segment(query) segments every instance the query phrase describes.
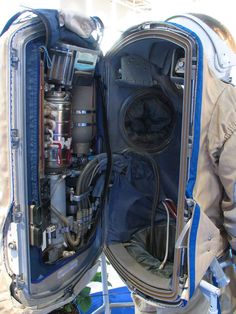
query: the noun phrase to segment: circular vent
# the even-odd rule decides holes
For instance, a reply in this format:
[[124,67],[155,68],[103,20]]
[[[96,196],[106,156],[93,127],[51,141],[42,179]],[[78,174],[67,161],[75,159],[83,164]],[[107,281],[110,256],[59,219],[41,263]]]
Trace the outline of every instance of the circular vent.
[[156,89],[149,89],[151,88],[137,92],[126,99],[121,108],[120,121],[121,131],[126,142],[134,149],[138,151],[154,152],[158,152],[164,149],[170,141],[174,130],[175,120],[175,111],[172,104],[162,92]]

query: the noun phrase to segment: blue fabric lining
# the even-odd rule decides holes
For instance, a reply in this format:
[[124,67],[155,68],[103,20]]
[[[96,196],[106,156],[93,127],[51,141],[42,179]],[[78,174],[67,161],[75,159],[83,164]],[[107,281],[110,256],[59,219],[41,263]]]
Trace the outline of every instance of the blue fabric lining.
[[190,233],[189,248],[190,263],[189,268],[190,294],[190,298],[192,297],[195,291],[195,268],[196,248],[196,241],[199,223],[200,217],[200,207],[197,205],[196,205],[192,219],[192,224]]
[[[25,91],[26,99],[26,106],[27,144],[27,163],[28,185],[28,200],[29,204],[35,203],[39,206],[38,167],[38,151],[39,143],[38,137],[39,119],[38,121],[39,113],[39,88],[40,80],[39,76],[40,66],[40,56],[39,49],[43,43],[43,39],[39,38],[28,43],[26,47],[26,93]],[[87,247],[80,251],[70,258],[58,262],[53,265],[45,264],[42,259],[42,251],[36,247],[30,246],[30,253],[31,265],[38,265],[31,268],[31,277],[32,283],[38,283],[53,273],[85,251],[88,250],[88,254],[95,256],[101,254],[101,230],[99,228]],[[92,258],[81,258],[81,269],[91,266],[88,262],[94,260]]]
[[40,55],[39,48],[42,44],[42,39],[38,40],[38,39],[27,44],[26,51],[26,93],[25,91],[26,99],[26,124],[28,129],[27,136],[27,159],[28,187],[28,201],[31,205],[34,201],[37,205],[39,204],[38,173],[38,153],[39,141],[38,137],[39,119],[38,121],[39,113],[39,90],[40,80],[39,76],[40,68]]
[[[198,163],[199,148],[200,144],[201,120],[202,96],[203,76],[203,48],[200,40],[195,34],[195,39],[198,45],[198,74],[197,79],[196,102],[194,120],[194,132],[193,147],[190,164],[190,173],[188,182],[186,190],[186,196],[192,198],[193,198],[193,191],[196,180]],[[190,237],[189,257],[190,263],[189,267],[190,271],[189,275],[190,291],[190,299],[193,295],[195,290],[195,261],[196,247],[196,243],[198,228],[200,217],[200,208],[197,204],[194,213]]]
[[96,256],[98,257],[102,252],[101,240],[103,230],[102,232],[101,228],[99,223],[99,227],[94,235],[91,239],[89,243],[72,256],[58,261],[53,264],[45,264],[42,258],[42,254],[41,250],[35,247],[31,247],[31,265],[34,265],[34,267],[31,267],[31,282],[35,284],[39,283],[52,274],[67,264],[74,259],[80,256],[78,270],[78,275],[80,274],[79,271],[85,269],[89,269],[94,261]]

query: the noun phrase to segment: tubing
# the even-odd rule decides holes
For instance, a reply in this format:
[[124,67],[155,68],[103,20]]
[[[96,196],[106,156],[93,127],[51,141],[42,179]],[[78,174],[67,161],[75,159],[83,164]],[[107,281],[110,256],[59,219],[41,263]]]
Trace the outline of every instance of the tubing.
[[[65,241],[70,245],[73,247],[75,247],[79,245],[81,240],[79,236],[76,237],[76,239],[73,239],[71,234],[69,230],[64,234]],[[58,211],[55,207],[51,205],[51,207],[50,205],[52,211],[61,221],[64,225],[65,227],[69,228],[69,223],[66,217]]]

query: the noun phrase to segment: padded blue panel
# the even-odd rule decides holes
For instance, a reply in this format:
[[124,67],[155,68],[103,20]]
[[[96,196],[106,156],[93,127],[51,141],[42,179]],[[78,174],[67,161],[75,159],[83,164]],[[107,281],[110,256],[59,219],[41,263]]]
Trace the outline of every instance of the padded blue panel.
[[39,178],[38,176],[39,154],[39,101],[40,79],[39,75],[40,71],[40,47],[43,43],[43,39],[42,38],[36,39],[28,43],[26,47],[26,80],[25,84],[26,106],[27,147],[27,163],[28,185],[28,200],[31,205],[34,201],[39,206],[39,186],[38,182]]

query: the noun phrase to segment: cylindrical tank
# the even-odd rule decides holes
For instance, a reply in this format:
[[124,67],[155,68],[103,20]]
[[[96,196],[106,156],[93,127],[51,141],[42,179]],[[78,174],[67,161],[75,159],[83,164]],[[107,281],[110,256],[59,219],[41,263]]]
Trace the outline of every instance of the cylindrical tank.
[[52,91],[46,93],[45,98],[44,111],[45,133],[45,164],[47,173],[59,173],[68,166],[70,165],[71,128],[71,106],[70,93],[63,91],[56,91],[52,90]]
[[94,85],[90,86],[79,86],[73,90],[72,101],[72,142],[73,152],[77,154],[77,156],[88,155],[91,144],[91,142],[95,135],[96,129],[96,119],[95,96]]

